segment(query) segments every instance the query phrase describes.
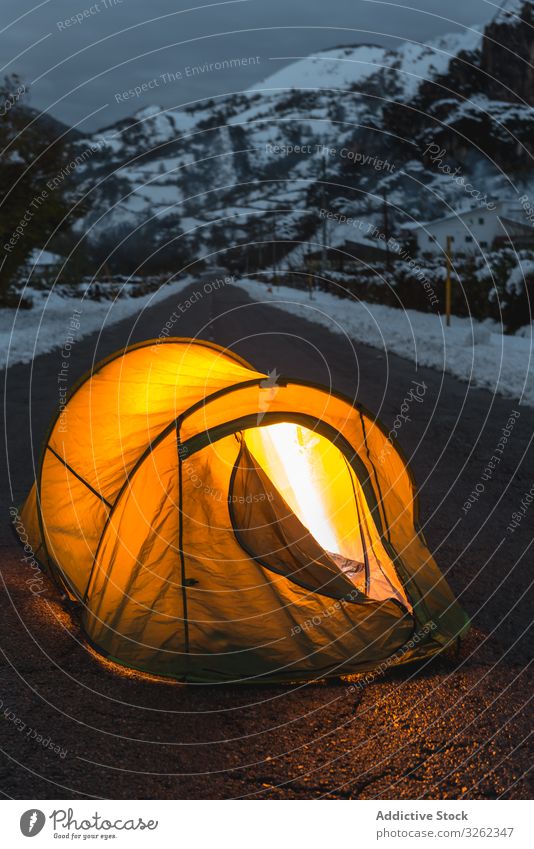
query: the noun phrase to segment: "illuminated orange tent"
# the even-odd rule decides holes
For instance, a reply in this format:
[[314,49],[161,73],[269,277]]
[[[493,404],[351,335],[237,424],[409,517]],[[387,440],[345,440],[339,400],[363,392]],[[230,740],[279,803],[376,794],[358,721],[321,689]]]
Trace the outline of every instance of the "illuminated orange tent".
[[364,409],[340,395],[315,384],[265,376],[230,351],[200,340],[171,338],[134,345],[102,361],[73,390],[65,406],[50,425],[36,479],[19,518],[36,556],[78,607],[84,630],[92,647],[117,662],[144,671],[190,681],[305,680],[373,669],[386,660],[388,665],[430,656],[458,638],[469,625],[417,529],[417,501],[408,466],[381,426]]

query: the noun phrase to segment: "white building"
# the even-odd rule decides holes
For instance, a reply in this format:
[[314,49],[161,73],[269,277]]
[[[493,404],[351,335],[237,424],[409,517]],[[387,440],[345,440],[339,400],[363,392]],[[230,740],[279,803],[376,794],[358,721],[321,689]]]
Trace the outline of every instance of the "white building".
[[508,201],[496,201],[491,204],[495,209],[488,209],[488,205],[464,208],[443,218],[420,224],[404,224],[401,229],[406,233],[413,233],[417,240],[418,247],[420,254],[430,254],[443,253],[446,249],[448,235],[452,239],[451,249],[454,254],[464,254],[488,250],[497,242],[531,237],[534,241],[534,229],[526,220],[524,211],[518,202]]

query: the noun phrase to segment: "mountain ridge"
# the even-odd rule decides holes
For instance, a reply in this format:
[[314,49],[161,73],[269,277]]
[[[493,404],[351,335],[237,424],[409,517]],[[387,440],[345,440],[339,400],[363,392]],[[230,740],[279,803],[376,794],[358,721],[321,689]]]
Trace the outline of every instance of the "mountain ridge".
[[[426,44],[404,42],[394,49],[371,44],[329,48],[282,67],[248,89],[166,109],[151,104],[78,142],[97,148],[80,173],[82,185],[94,196],[94,208],[83,225],[95,239],[103,229],[129,230],[159,221],[163,232],[176,232],[193,255],[202,256],[211,248],[257,241],[263,234],[275,232],[280,241],[320,240],[323,230],[317,214],[319,206],[372,218],[383,215],[383,193],[387,191],[393,224],[400,224],[407,209],[411,218],[429,219],[465,199],[456,183],[434,169],[424,154],[430,143],[442,145],[451,166],[459,164],[468,176],[483,183],[490,195],[511,192],[510,176],[524,191],[530,180],[530,160],[534,147],[534,84],[530,87],[529,54],[534,53],[533,0],[525,0],[508,13],[503,8],[487,26],[439,36]],[[371,160],[396,164],[395,169],[368,167]],[[508,84],[519,77],[528,81],[515,89]],[[486,70],[500,63],[499,77]],[[513,62],[507,44],[517,47]],[[336,153],[325,157],[324,148]]]

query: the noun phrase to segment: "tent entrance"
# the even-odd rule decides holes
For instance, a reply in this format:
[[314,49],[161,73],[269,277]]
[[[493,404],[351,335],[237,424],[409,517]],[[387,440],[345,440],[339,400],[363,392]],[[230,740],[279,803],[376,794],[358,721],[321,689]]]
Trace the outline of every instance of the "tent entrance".
[[252,556],[277,571],[281,571],[299,583],[305,573],[305,587],[311,584],[325,584],[326,594],[345,595],[358,596],[351,589],[377,601],[393,598],[410,608],[407,598],[392,562],[382,543],[357,476],[336,444],[315,430],[293,422],[279,422],[242,431],[242,448],[231,480],[229,498],[234,528],[240,542]]
[[283,423],[245,431],[244,436],[247,446],[292,510],[325,551],[364,563],[364,554],[361,543],[354,535],[354,515],[355,497],[353,483],[344,457],[332,442],[318,433],[300,425],[291,423]]

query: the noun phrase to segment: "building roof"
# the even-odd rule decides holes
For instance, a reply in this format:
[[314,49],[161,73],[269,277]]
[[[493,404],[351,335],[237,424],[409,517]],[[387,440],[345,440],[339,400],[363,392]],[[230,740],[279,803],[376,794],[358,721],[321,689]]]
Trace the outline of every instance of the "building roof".
[[410,222],[400,225],[400,228],[405,229],[415,229],[422,228],[440,223],[449,220],[453,220],[459,218],[468,213],[475,214],[482,211],[489,212],[493,210],[488,210],[486,205],[482,205],[477,207],[468,207],[459,209],[445,216],[424,222]]
[[[399,229],[408,230],[422,229],[451,220],[458,220],[468,214],[475,215],[479,213],[492,213],[497,214],[497,210],[489,210],[485,204],[477,207],[471,207],[459,210],[446,216],[426,222],[409,222],[399,225]],[[531,229],[526,222],[511,218],[507,216],[501,215],[499,217],[502,222],[523,228]]]

